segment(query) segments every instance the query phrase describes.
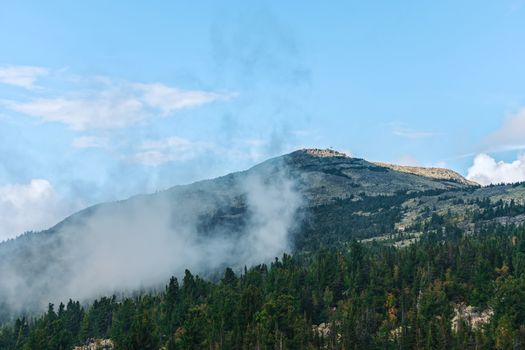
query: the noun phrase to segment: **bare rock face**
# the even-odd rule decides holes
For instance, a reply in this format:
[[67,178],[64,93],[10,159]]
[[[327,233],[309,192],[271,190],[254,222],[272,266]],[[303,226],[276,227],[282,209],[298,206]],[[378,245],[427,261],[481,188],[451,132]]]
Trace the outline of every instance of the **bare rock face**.
[[302,149],[281,157],[269,160],[251,169],[250,171],[259,171],[263,168],[269,168],[279,162],[286,165],[307,199],[308,205],[313,206],[331,203],[335,198],[344,199],[352,196],[358,199],[364,194],[368,196],[393,195],[402,192],[421,192],[435,190],[468,189],[474,186],[458,174],[449,170],[450,174],[456,174],[447,176],[428,176],[406,171],[399,171],[390,167],[369,162],[363,159],[348,156],[344,153],[328,149]]
[[89,339],[87,343],[87,344],[81,346],[77,346],[72,350],[110,350],[114,349],[114,344],[112,340],[108,339]]
[[[400,172],[426,177],[431,179],[451,181],[470,186],[480,186],[476,182],[468,180],[456,172],[452,170],[444,168],[428,167],[405,166],[401,165],[379,162],[369,162],[372,164]],[[351,158],[345,153],[329,149],[318,149],[314,148],[312,149],[303,149],[296,152],[297,153],[302,153],[309,156],[323,158]]]
[[340,152],[330,149],[304,149],[303,152],[309,155],[317,157],[349,157],[344,153]]
[[454,307],[454,315],[451,326],[453,331],[456,332],[460,329],[461,322],[474,330],[478,329],[483,325],[489,322],[493,314],[494,313],[492,309],[481,310],[481,309],[471,306],[463,304],[459,304]]
[[466,179],[462,176],[456,172],[449,169],[442,168],[426,167],[405,166],[393,164],[378,162],[372,162],[379,166],[385,167],[396,171],[422,176],[434,179],[454,181],[465,185],[472,186],[480,186],[477,183]]
[[323,338],[327,338],[330,336],[331,332],[331,323],[325,323],[323,322],[318,325],[314,325],[312,326],[312,330],[313,332],[318,334],[319,335]]

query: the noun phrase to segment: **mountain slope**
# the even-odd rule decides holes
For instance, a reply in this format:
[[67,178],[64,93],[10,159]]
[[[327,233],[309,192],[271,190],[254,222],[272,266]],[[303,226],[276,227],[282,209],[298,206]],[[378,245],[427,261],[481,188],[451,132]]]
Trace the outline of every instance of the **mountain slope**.
[[[215,216],[224,214],[221,219],[237,217],[246,209],[243,199],[244,189],[240,185],[247,177],[255,175],[263,179],[270,179],[278,174],[285,175],[293,182],[296,189],[304,199],[303,208],[312,208],[350,198],[356,202],[363,197],[390,196],[407,192],[411,193],[428,191],[469,190],[476,186],[458,175],[452,178],[434,178],[404,171],[397,171],[398,167],[378,165],[361,159],[348,157],[342,153],[330,150],[307,149],[298,151],[266,161],[246,171],[231,174],[211,180],[200,181],[189,185],[177,186],[154,194],[133,196],[129,199],[112,203],[105,203],[93,206],[72,215],[48,230],[31,236],[48,236],[66,226],[88,220],[94,213],[102,211],[114,215],[124,207],[141,206],[151,206],[158,202],[177,202],[183,198],[185,205],[172,212],[174,221],[187,221],[195,219],[195,209],[198,208],[200,219],[207,220],[206,215]],[[7,246],[13,246],[15,241],[25,241],[24,236],[16,240],[0,244],[0,257],[7,252]]]
[[[176,186],[156,194],[140,195],[122,201],[97,205],[78,212],[46,231],[27,234],[0,244],[0,301],[6,303],[0,311],[42,308],[49,300],[86,299],[114,291],[128,291],[155,286],[172,274],[181,275],[186,267],[199,273],[208,274],[225,266],[241,267],[269,260],[285,251],[309,251],[324,247],[345,244],[352,240],[388,235],[403,229],[407,232],[420,230],[417,225],[430,223],[434,215],[451,215],[457,224],[467,227],[476,221],[497,222],[504,214],[512,224],[521,222],[521,207],[525,188],[521,185],[481,188],[450,171],[430,171],[373,163],[330,150],[306,149],[268,160],[248,170],[183,186]],[[509,212],[503,204],[513,200],[516,208]],[[490,208],[501,208],[490,213],[480,214]]]

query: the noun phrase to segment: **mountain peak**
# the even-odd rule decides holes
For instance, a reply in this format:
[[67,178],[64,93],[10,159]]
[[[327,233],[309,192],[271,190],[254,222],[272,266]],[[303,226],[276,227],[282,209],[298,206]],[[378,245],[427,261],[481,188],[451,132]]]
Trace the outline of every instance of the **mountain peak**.
[[349,157],[345,153],[337,151],[330,149],[326,149],[310,148],[308,149],[303,149],[296,151],[299,152],[304,153],[311,156],[327,158],[328,157]]
[[[381,162],[370,162],[367,164],[372,164],[379,167],[393,170],[398,172],[421,176],[429,179],[445,181],[449,181],[468,186],[479,186],[479,184],[473,181],[468,180],[458,173],[450,169],[444,168],[430,167],[407,166]],[[325,149],[313,148],[304,148],[291,153],[292,156],[299,156],[300,158],[305,160],[310,157],[319,158],[342,158],[357,160],[344,153],[329,148]]]

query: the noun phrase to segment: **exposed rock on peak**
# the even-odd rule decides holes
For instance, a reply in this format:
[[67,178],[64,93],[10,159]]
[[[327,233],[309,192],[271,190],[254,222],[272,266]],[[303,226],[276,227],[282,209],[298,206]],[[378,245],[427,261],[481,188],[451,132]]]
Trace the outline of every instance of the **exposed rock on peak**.
[[454,181],[465,185],[472,186],[480,186],[477,183],[466,179],[455,171],[446,168],[426,167],[405,166],[393,164],[378,162],[372,162],[379,166],[385,167],[396,171],[422,176],[434,179]]
[[340,152],[330,149],[319,149],[314,148],[310,149],[303,149],[296,152],[303,152],[309,155],[319,157],[349,157],[344,153]]

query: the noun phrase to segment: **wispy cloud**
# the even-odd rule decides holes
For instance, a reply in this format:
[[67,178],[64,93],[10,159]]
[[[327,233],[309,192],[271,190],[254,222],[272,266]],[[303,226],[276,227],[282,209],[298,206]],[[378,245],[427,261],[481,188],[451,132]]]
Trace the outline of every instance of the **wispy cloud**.
[[496,151],[505,151],[520,150],[525,148],[525,108],[523,108],[516,113],[507,117],[500,128],[494,132],[487,138],[486,142],[491,150]]
[[525,150],[525,108],[523,108],[516,113],[509,115],[503,122],[499,128],[487,136],[475,151],[465,153],[452,157],[448,158],[448,160],[455,160],[473,157],[483,155]]
[[0,65],[0,83],[10,85],[21,87],[28,89],[33,89],[37,87],[35,83],[39,78],[48,74],[48,69],[42,67],[32,66],[10,65]]
[[137,89],[141,94],[141,100],[147,105],[159,109],[163,114],[168,114],[180,109],[187,108],[196,107],[216,101],[225,100],[236,97],[238,93],[222,93],[202,91],[192,90],[183,90],[162,84],[156,83],[154,84],[134,84],[133,87]]
[[105,91],[94,95],[77,98],[60,97],[56,98],[39,98],[27,102],[9,101],[3,101],[3,106],[13,111],[17,112],[38,118],[45,122],[59,122],[67,125],[74,130],[102,129],[119,128],[125,127],[143,120],[148,116],[141,101],[132,96],[121,96],[111,91]]
[[36,98],[25,101],[2,100],[2,105],[7,109],[34,117],[46,122],[59,122],[67,125],[74,130],[105,129],[123,128],[141,122],[158,115],[166,115],[181,109],[201,106],[216,101],[232,98],[237,95],[230,93],[222,93],[194,90],[184,90],[158,83],[152,84],[140,84],[128,82],[106,82],[96,91],[79,91],[62,96],[47,98]]
[[395,126],[391,129],[394,135],[406,138],[415,139],[420,139],[433,137],[439,134],[436,133],[427,131],[417,130],[409,128],[399,126]]
[[103,138],[95,136],[83,136],[75,138],[74,138],[72,142],[72,146],[76,148],[104,148],[108,147],[109,143],[109,141],[107,138]]
[[[144,141],[127,158],[134,162],[148,166],[158,166],[169,162],[184,161],[211,155],[234,161],[260,161],[269,156],[276,156],[274,154],[269,153],[268,146],[271,140],[263,139],[235,139],[227,146],[221,145],[216,143],[193,140],[177,136]],[[287,145],[285,152],[290,152],[297,149],[307,147]]]
[[156,166],[169,162],[176,161],[190,160],[199,156],[206,152],[212,152],[214,147],[211,143],[195,141],[179,137],[171,137],[162,139],[145,141],[138,147],[137,151],[132,158],[135,161],[143,165]]

